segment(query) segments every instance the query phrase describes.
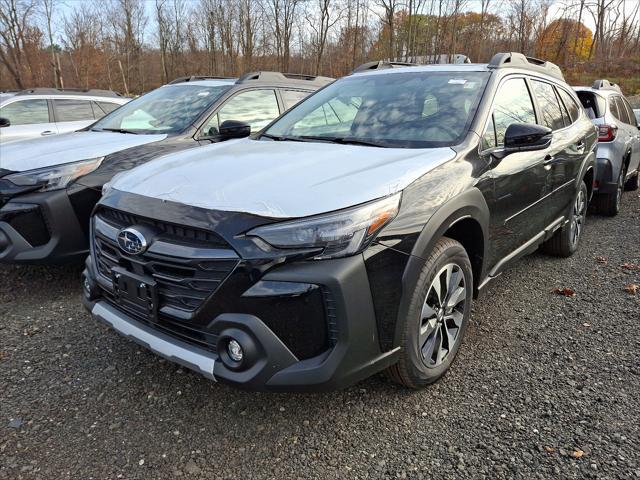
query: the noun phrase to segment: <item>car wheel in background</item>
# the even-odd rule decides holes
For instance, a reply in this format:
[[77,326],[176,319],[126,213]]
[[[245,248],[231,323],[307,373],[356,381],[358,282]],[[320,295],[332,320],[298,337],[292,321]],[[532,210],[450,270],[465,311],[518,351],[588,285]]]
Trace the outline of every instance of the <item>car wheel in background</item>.
[[388,369],[386,373],[394,381],[411,388],[421,388],[437,380],[447,371],[454,359],[460,346],[469,321],[473,290],[473,277],[471,265],[466,251],[458,241],[443,237],[436,244],[423,267],[411,298],[407,317],[402,320],[401,355],[398,363]]
[[580,186],[573,203],[569,217],[568,222],[562,227],[547,241],[542,246],[542,250],[548,254],[560,257],[570,257],[577,249],[584,227],[586,216],[588,200],[588,191],[585,183],[581,182]]
[[639,169],[634,176],[629,179],[625,184],[624,189],[627,191],[635,191],[639,189],[640,187],[640,166]]
[[601,194],[595,197],[595,202],[599,213],[608,216],[615,216],[619,213],[623,193],[625,185],[625,172],[624,167],[620,172],[617,180],[616,189],[614,192],[606,194]]

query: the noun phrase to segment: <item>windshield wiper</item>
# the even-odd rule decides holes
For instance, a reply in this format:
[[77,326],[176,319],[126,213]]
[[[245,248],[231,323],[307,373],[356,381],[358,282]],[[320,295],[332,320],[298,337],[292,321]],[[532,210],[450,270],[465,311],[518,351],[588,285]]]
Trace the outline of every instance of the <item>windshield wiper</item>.
[[388,145],[384,143],[371,140],[360,139],[353,137],[341,137],[319,136],[301,136],[302,139],[311,141],[314,140],[324,141],[334,143],[356,145],[369,146],[381,148],[388,148]]
[[304,142],[309,140],[304,140],[306,139],[302,137],[290,136],[278,136],[265,133],[261,135],[260,134],[260,138],[265,137],[271,139],[275,141],[291,141]]
[[128,134],[137,134],[139,133],[134,131],[118,128],[102,128],[98,130],[94,129],[92,130],[97,131],[106,131],[119,133]]

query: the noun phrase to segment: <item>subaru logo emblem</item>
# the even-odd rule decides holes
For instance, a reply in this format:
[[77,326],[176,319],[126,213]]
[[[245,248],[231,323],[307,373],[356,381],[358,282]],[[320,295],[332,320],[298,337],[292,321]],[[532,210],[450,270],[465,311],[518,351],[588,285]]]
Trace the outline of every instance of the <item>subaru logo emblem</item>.
[[133,228],[126,228],[119,231],[117,238],[118,244],[121,250],[132,255],[136,255],[144,252],[148,246],[146,239],[139,231]]

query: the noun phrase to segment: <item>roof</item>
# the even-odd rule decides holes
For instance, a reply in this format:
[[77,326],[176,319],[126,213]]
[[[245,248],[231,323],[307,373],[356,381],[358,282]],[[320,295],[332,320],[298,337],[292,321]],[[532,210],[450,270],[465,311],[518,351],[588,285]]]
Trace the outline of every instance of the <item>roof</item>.
[[612,89],[597,89],[592,87],[586,86],[576,86],[572,87],[575,91],[581,92],[579,91],[594,93],[604,97],[607,97],[611,95],[620,95],[622,92]]
[[105,97],[118,97],[122,98],[124,96],[114,91],[101,89],[80,89],[70,88],[66,89],[62,88],[43,88],[40,87],[36,88],[26,89],[15,93],[16,96],[41,95],[52,96],[62,95],[67,96],[82,96]]
[[332,82],[333,78],[309,75],[285,73],[269,71],[256,71],[247,73],[238,78],[226,77],[194,76],[180,77],[168,83],[171,85],[181,85],[185,84],[207,86],[235,85],[239,85],[259,83],[267,83],[269,84],[318,88]]
[[488,64],[430,64],[424,65],[399,62],[382,61],[365,63],[354,70],[351,75],[417,72],[432,72],[436,71],[449,72],[480,71],[486,71],[508,69],[512,69],[520,71],[533,72],[549,76],[558,80],[565,81],[559,66],[549,62],[531,57],[527,57],[520,53],[514,52],[496,53]]

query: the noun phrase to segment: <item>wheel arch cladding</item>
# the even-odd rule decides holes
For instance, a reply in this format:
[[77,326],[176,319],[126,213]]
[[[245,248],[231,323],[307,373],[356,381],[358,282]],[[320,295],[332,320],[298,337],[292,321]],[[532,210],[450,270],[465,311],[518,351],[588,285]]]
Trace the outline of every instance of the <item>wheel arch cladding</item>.
[[472,265],[474,296],[478,293],[477,286],[481,284],[487,270],[486,261],[488,257],[489,208],[484,196],[479,189],[474,187],[448,201],[433,214],[427,221],[414,245],[412,253],[404,272],[402,282],[402,293],[394,335],[393,345],[398,345],[401,334],[400,320],[407,315],[414,287],[417,282],[426,258],[438,240],[444,236],[452,238],[461,243],[469,256]]

